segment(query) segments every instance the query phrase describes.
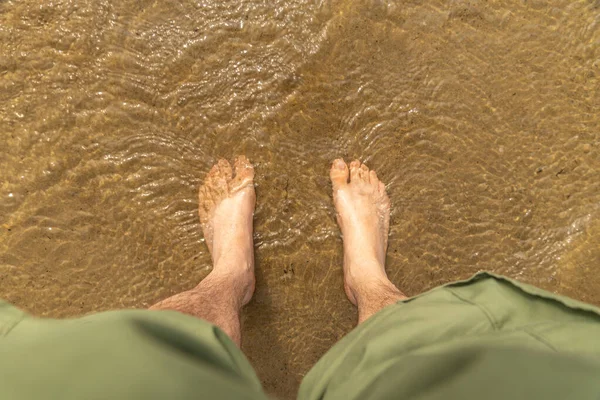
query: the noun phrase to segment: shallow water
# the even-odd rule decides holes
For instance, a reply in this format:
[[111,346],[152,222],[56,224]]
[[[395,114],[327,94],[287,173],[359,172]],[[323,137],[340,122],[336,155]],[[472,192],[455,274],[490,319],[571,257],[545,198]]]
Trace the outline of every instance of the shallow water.
[[270,393],[291,399],[303,374],[335,342],[352,328],[357,315],[342,291],[341,242],[330,197],[328,166],[335,157],[363,159],[387,184],[393,207],[387,268],[391,279],[409,296],[486,268],[600,306],[600,2],[596,0],[384,1],[161,1],[56,0],[51,2],[0,0],[0,296],[38,315],[61,317],[123,307],[142,307],[194,285],[210,271],[210,259],[197,222],[197,188],[217,158],[245,154],[255,163],[258,203],[255,220],[258,288],[244,315],[244,349]]

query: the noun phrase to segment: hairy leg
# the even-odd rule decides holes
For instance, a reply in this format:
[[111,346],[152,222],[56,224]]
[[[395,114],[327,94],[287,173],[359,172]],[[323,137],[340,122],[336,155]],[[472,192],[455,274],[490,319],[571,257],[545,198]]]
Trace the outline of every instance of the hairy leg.
[[383,183],[379,180],[376,173],[358,161],[354,161],[348,166],[342,159],[334,160],[330,173],[333,189],[334,202],[337,213],[337,220],[343,235],[344,257],[344,286],[348,299],[358,307],[358,323],[361,323],[384,307],[407,297],[390,282],[385,271],[385,259],[389,226],[390,202]]
[[199,214],[204,236],[213,260],[213,271],[193,289],[180,293],[161,301],[150,308],[154,310],[174,310],[207,320],[222,329],[239,345],[241,344],[240,317],[241,308],[250,301],[255,288],[253,238],[253,213],[256,199],[253,181],[254,169],[246,157],[242,156],[235,160],[235,176],[230,163],[222,159],[212,168],[199,192]]

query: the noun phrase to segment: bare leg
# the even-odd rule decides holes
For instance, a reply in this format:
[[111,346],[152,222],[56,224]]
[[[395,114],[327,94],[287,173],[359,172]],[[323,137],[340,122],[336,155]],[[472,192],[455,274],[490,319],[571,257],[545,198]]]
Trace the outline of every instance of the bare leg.
[[349,168],[342,159],[334,160],[330,173],[333,189],[333,196],[337,214],[337,220],[343,235],[344,255],[344,286],[348,299],[358,307],[358,323],[361,323],[386,306],[406,298],[389,280],[385,271],[385,259],[389,228],[390,201],[385,191],[385,186],[378,178],[376,174],[358,161],[352,161]]
[[154,310],[174,310],[207,320],[219,327],[229,335],[236,344],[241,345],[240,314],[242,306],[249,302],[253,294],[255,285],[253,239],[253,213],[256,199],[253,181],[254,171],[252,166],[245,156],[241,156],[236,159],[234,177],[231,165],[225,160],[221,160],[212,168],[199,192],[199,214],[204,236],[213,260],[213,271],[194,288],[166,299],[151,307]]

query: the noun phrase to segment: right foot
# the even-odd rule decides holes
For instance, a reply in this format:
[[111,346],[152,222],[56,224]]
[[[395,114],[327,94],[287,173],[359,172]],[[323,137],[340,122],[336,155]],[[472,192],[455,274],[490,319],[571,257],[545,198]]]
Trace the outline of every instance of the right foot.
[[382,282],[389,282],[384,268],[389,228],[390,202],[385,190],[385,186],[378,178],[375,171],[371,171],[363,164],[358,161],[351,162],[349,168],[342,159],[337,159],[333,163],[330,173],[333,189],[334,202],[337,213],[337,220],[343,235],[344,255],[344,285],[347,296],[353,304],[357,305],[357,294],[356,290],[359,285]]
[[223,159],[213,166],[199,192],[199,215],[205,239],[213,260],[213,272],[226,274],[229,279],[234,279],[237,286],[242,288],[243,304],[247,303],[251,298],[255,288],[254,263],[253,232],[253,215],[256,198],[253,181],[254,173],[253,167],[246,157],[240,156],[235,161],[235,177],[229,162]]

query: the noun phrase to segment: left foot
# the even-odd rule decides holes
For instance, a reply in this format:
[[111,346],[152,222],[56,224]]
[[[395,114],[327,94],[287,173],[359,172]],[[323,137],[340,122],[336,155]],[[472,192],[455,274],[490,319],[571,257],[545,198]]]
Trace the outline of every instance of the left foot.
[[240,156],[234,161],[235,175],[229,162],[223,159],[213,166],[199,192],[199,215],[205,239],[213,260],[213,272],[219,274],[225,274],[243,288],[243,305],[251,299],[255,287],[254,264],[253,231],[253,215],[256,199],[253,180],[254,174],[253,166],[245,156]]

